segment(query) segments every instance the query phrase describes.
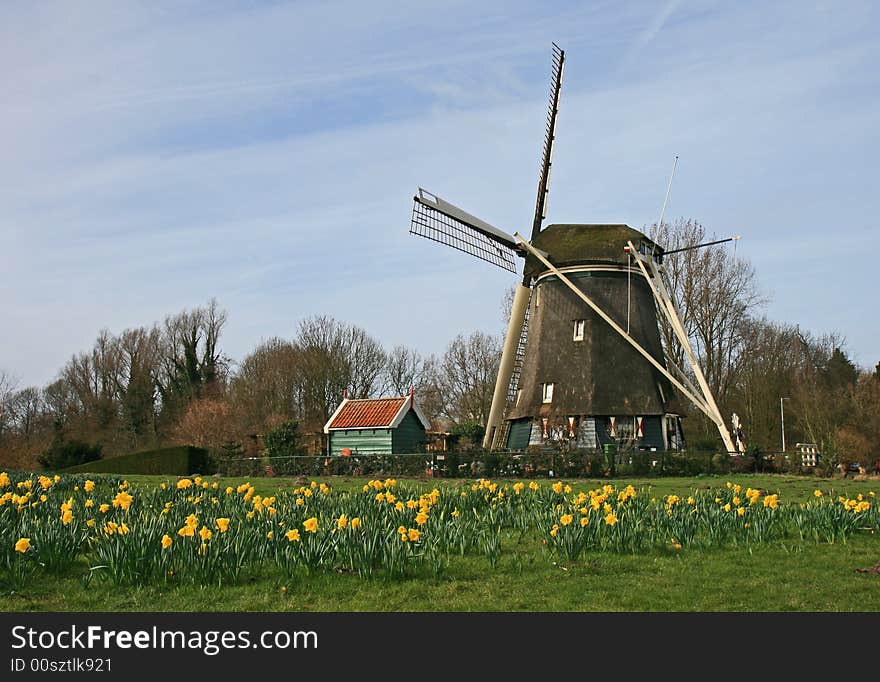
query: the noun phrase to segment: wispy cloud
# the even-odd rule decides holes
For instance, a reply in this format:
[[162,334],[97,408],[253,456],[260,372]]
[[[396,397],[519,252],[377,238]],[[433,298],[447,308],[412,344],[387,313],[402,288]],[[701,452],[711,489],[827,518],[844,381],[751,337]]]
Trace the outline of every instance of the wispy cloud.
[[845,333],[859,362],[874,363],[877,324],[838,302],[866,309],[871,274],[839,264],[844,244],[854,241],[872,253],[880,244],[870,227],[874,196],[870,181],[880,146],[874,118],[880,101],[878,11],[868,2],[829,12],[823,6],[692,3],[554,3],[542,7],[524,2],[411,8],[371,3],[167,6],[63,3],[41,10],[28,5],[0,8],[0,84],[10,103],[0,113],[0,144],[8,161],[0,170],[0,286],[5,334],[0,335],[0,366],[37,385],[50,379],[70,355],[89,346],[98,330],[146,324],[215,296],[230,312],[225,351],[240,359],[264,337],[292,334],[298,319],[320,311],[362,325],[387,343],[404,343],[438,353],[455,334],[475,328],[500,331],[500,298],[511,277],[408,233],[412,193],[421,185],[511,232],[528,224],[533,210],[552,39],[568,52],[550,206],[550,222],[622,221],[638,227],[656,219],[673,155],[682,155],[666,216],[693,215],[711,229],[745,234],[737,249],[755,262],[762,283],[775,294],[767,313],[821,332],[834,327]]

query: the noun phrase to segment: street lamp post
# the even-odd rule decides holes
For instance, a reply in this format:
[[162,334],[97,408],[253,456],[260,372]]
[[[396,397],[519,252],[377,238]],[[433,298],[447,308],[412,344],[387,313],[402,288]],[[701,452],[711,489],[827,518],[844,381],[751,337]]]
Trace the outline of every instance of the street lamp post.
[[780,397],[780,405],[781,425],[782,447],[782,451],[784,454],[786,449],[785,440],[784,414],[784,400],[790,400],[790,398],[784,397]]

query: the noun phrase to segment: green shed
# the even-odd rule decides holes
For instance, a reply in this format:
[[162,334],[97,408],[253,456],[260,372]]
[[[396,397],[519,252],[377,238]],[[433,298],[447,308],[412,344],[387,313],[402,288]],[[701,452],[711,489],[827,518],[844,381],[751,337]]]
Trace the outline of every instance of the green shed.
[[414,395],[372,399],[344,399],[325,425],[323,430],[328,437],[328,451],[331,456],[365,454],[396,454],[420,452],[425,451],[426,433],[429,423],[415,401]]

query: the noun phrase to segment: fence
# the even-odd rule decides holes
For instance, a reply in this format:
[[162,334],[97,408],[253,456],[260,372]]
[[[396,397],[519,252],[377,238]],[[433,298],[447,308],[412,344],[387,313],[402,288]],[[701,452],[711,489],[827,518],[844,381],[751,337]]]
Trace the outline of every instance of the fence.
[[480,450],[456,452],[435,452],[386,455],[357,454],[350,456],[319,456],[258,457],[217,460],[217,471],[224,476],[295,476],[314,477],[339,475],[346,476],[411,476],[443,478],[504,477],[531,478],[596,478],[612,476],[689,476],[762,472],[815,473],[812,468],[801,467],[799,463],[772,454],[756,456],[732,456],[712,451],[669,452],[619,451],[608,450],[593,450],[522,452],[488,452]]

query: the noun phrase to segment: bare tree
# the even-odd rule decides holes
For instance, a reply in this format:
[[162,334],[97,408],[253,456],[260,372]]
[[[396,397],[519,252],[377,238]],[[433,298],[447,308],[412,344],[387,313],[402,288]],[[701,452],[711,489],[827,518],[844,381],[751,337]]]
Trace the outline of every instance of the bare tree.
[[36,435],[43,412],[43,403],[40,390],[35,387],[29,387],[13,393],[9,401],[11,412],[13,428],[25,441],[29,441]]
[[[759,292],[753,266],[743,258],[737,257],[729,247],[715,245],[669,255],[663,260],[668,287],[678,309],[683,324],[708,382],[719,403],[724,403],[733,384],[746,337],[747,321],[765,300]],[[704,227],[694,220],[679,219],[675,224],[652,225],[649,231],[650,237],[667,251],[692,246],[715,239],[714,235],[707,236]],[[684,351],[664,317],[660,316],[661,333],[668,359],[684,369]]]
[[420,395],[428,379],[429,359],[422,357],[420,353],[403,345],[397,345],[388,352],[384,373],[383,392],[395,395],[404,395],[412,388]]
[[351,397],[360,398],[372,398],[380,387],[379,381],[387,362],[386,355],[380,342],[370,336],[362,329],[355,326],[344,326],[343,330],[344,352],[347,359]]
[[3,370],[0,370],[0,443],[2,443],[4,433],[9,427],[11,418],[10,407],[8,402],[17,385],[17,381],[9,374]]
[[231,383],[233,399],[244,419],[248,430],[260,432],[278,420],[301,418],[303,400],[299,358],[297,350],[293,343],[279,338],[272,338],[261,344],[240,363]]
[[447,416],[455,422],[472,421],[485,425],[491,404],[500,358],[502,343],[499,337],[489,335],[476,330],[467,337],[459,335],[451,341],[440,363],[439,372],[439,383],[445,399],[445,411]]
[[832,466],[836,464],[839,451],[838,437],[843,427],[853,422],[858,371],[843,350],[845,341],[839,334],[831,333],[815,336],[797,329],[799,355],[799,365],[792,392],[792,402],[796,412],[798,425],[809,441],[818,444],[827,463]]
[[[744,342],[740,355],[736,382],[730,391],[729,402],[742,418],[746,432],[746,442],[769,451],[779,447],[781,439],[781,425],[779,411],[780,398],[790,398],[798,370],[800,353],[798,346],[797,330],[794,326],[775,324],[764,318],[758,320],[746,319],[743,331]],[[795,413],[790,409],[790,431],[794,432]]]
[[323,425],[342,398],[343,392],[348,391],[350,397],[368,398],[372,396],[378,388],[378,382],[386,363],[385,355],[380,343],[358,327],[341,323],[330,316],[316,316],[301,321],[294,344],[299,358],[300,375],[302,382],[303,410],[307,429],[316,429]]
[[161,334],[157,326],[150,328],[127,329],[115,340],[119,356],[119,367],[116,390],[120,406],[122,427],[130,436],[132,446],[147,437],[155,437],[157,425],[158,391],[160,344]]

